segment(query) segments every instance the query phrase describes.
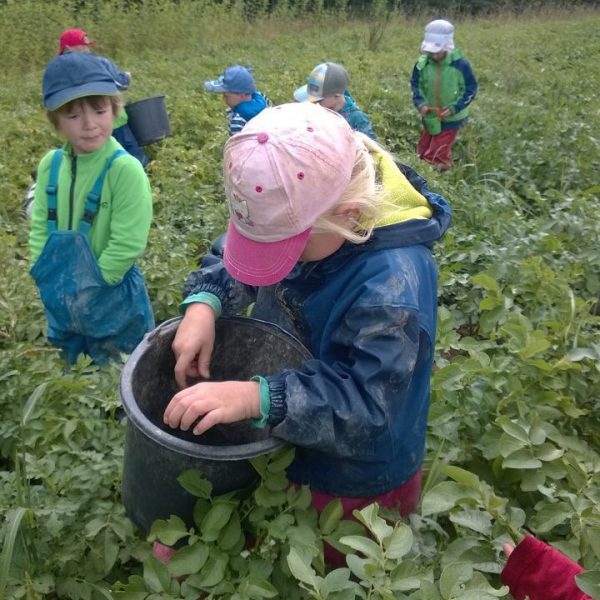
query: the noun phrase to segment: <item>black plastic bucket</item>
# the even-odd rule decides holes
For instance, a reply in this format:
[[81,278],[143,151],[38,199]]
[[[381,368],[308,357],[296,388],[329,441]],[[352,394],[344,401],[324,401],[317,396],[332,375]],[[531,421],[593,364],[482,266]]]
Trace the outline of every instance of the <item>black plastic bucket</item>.
[[[196,498],[184,490],[176,480],[182,471],[193,468],[200,470],[213,485],[213,494],[220,494],[247,486],[255,482],[258,476],[248,459],[276,450],[284,445],[283,441],[270,435],[268,428],[257,429],[248,421],[214,427],[201,436],[171,429],[162,423],[162,415],[170,399],[178,390],[174,377],[175,358],[170,347],[181,319],[176,318],[164,323],[147,335],[130,356],[123,369],[120,384],[121,397],[127,416],[122,487],[122,500],[129,517],[146,535],[155,519],[165,519],[174,514],[182,518],[190,527],[193,523],[193,509]],[[298,368],[310,355],[308,350],[295,338],[275,325],[254,319],[242,317],[222,318],[217,319],[215,346],[210,367],[212,380],[247,380],[254,375],[269,375],[283,368]]]
[[139,101],[126,104],[125,109],[128,116],[128,123],[140,146],[151,145],[171,135],[171,130],[165,102],[165,95],[147,98]]

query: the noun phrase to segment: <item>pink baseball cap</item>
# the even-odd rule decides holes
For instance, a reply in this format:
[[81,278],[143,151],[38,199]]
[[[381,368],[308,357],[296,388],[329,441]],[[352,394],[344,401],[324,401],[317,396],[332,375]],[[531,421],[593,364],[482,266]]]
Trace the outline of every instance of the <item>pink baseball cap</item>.
[[224,148],[224,174],[225,192],[229,207],[230,217],[224,252],[224,264],[229,274],[240,282],[256,286],[271,285],[283,279],[291,271],[303,252],[315,221],[337,203],[350,181],[355,161],[357,142],[352,130],[344,118],[337,113],[312,103],[291,103],[265,109],[246,124],[243,130],[229,139]]

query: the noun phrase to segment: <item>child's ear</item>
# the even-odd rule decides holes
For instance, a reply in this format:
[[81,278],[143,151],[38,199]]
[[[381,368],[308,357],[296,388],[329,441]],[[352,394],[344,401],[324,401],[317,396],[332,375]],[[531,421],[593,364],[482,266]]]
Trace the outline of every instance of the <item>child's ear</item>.
[[337,216],[345,218],[350,221],[357,221],[360,217],[361,213],[358,207],[346,207],[336,210],[333,215],[337,217]]

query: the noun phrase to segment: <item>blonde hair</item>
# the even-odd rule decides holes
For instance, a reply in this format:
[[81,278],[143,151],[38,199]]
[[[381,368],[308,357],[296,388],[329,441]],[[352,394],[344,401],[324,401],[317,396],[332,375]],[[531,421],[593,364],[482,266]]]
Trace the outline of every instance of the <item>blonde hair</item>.
[[105,99],[109,99],[113,116],[115,119],[120,112],[122,105],[122,101],[120,95],[104,96],[106,95],[92,95],[74,99],[61,106],[57,109],[53,111],[47,111],[47,118],[56,130],[59,122],[58,118],[60,114],[65,114],[78,104],[88,104],[95,110],[103,108],[105,105]]
[[[335,205],[324,214],[319,217],[311,230],[324,233],[336,233],[352,243],[360,244],[365,242],[369,239],[376,224],[389,204],[382,186],[378,183],[377,168],[373,154],[382,154],[391,155],[376,142],[367,136],[359,132],[354,132],[357,143],[356,157],[350,182]],[[346,209],[356,209],[360,215],[358,219],[349,219],[342,225],[333,217]]]

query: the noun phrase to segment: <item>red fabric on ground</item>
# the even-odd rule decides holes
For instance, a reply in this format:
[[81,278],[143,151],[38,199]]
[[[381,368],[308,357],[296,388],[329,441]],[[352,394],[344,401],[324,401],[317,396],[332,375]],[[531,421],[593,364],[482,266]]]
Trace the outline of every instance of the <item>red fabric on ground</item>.
[[156,558],[163,563],[168,563],[177,550],[173,547],[168,546],[158,542],[154,542],[152,549],[152,555]]
[[417,154],[419,158],[433,165],[448,169],[453,166],[452,151],[452,147],[456,139],[458,129],[443,131],[436,135],[432,135],[424,128],[417,146]]
[[510,592],[516,600],[522,600],[527,596],[532,600],[593,600],[579,589],[575,582],[575,576],[585,571],[582,567],[555,549],[531,536],[526,536],[516,547],[510,556],[504,569],[501,574],[501,581],[509,586]]

